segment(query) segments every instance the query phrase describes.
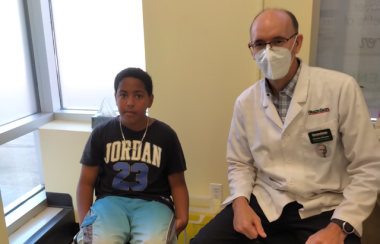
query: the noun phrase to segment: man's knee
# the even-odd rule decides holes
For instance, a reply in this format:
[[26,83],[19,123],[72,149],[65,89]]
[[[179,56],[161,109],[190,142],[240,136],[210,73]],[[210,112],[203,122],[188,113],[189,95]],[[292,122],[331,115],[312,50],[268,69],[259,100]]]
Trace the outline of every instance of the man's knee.
[[190,240],[189,244],[198,244],[211,243],[213,243],[209,241],[211,240],[206,240],[206,238],[203,238],[198,235],[196,236],[192,239]]

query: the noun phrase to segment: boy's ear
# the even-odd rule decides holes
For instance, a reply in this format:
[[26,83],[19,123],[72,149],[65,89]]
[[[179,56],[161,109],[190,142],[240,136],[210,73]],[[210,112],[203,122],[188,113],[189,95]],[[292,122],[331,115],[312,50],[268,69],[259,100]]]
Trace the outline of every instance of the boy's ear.
[[150,108],[152,106],[154,98],[154,95],[153,94],[149,96],[149,101],[148,108]]

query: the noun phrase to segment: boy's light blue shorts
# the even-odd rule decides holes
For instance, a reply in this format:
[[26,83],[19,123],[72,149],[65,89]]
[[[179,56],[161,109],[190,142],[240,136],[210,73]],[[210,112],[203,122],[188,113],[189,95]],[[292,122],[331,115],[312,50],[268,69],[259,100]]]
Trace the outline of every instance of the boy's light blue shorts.
[[175,217],[172,211],[168,206],[156,201],[148,201],[123,197],[109,196],[96,201],[87,214],[83,222],[77,239],[79,244],[122,244],[126,243],[135,244],[177,244],[177,239],[175,231],[176,224]]

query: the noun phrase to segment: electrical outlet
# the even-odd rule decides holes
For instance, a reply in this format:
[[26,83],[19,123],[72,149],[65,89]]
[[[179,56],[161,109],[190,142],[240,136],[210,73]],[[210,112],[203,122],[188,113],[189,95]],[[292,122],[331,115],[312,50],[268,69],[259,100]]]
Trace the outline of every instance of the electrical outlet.
[[210,185],[210,194],[212,198],[212,199],[219,200],[221,203],[223,198],[222,194],[223,194],[222,188],[222,184],[212,183]]

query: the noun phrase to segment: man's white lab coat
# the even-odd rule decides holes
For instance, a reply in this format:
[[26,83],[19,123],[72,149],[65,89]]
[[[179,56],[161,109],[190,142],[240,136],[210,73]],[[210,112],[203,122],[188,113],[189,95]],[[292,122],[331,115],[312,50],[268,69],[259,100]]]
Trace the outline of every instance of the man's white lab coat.
[[[336,208],[333,217],[349,222],[355,229],[358,235],[362,235],[362,223],[372,211],[380,188],[380,145],[376,137],[361,90],[356,81],[348,75],[334,71],[312,67],[302,63],[300,74],[284,124],[281,121],[275,107],[266,93],[264,78],[243,92],[236,101],[227,147],[227,159],[229,163],[228,176],[231,195],[224,201],[223,206],[230,204],[236,197],[245,196],[249,201],[251,193],[255,195],[268,220],[273,221],[279,218],[284,207],[288,202],[296,201],[304,206],[299,212],[302,219]],[[332,140],[313,145],[308,133],[331,130]],[[316,152],[319,144],[325,145],[327,149],[327,157],[322,157]]]

